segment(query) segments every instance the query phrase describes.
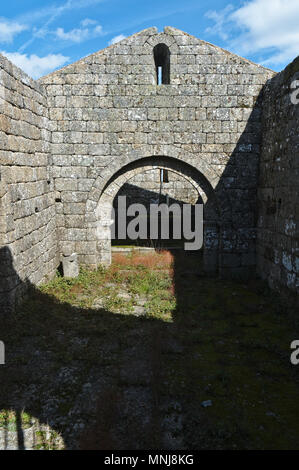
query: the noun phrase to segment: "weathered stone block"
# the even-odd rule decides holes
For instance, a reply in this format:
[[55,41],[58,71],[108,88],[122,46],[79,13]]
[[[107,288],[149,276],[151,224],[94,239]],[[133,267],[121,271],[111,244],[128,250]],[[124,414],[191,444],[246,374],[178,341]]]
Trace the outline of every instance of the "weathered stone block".
[[70,255],[63,255],[62,257],[63,273],[64,277],[73,278],[77,277],[79,274],[79,270],[78,257],[77,253],[73,253]]

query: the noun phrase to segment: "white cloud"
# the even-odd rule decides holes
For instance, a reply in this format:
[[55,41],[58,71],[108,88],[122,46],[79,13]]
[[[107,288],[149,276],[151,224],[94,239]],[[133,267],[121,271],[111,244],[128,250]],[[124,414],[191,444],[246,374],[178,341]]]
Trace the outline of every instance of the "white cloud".
[[89,35],[89,29],[85,28],[81,28],[73,29],[67,32],[65,32],[63,28],[57,28],[56,32],[55,33],[57,38],[65,41],[69,41],[77,43],[79,43],[87,39]]
[[95,27],[93,31],[94,34],[97,35],[103,34],[103,29],[101,25],[99,25]]
[[96,20],[92,20],[92,19],[87,18],[83,20],[79,23],[84,27],[85,27],[89,25],[93,25],[98,23],[97,22]]
[[58,7],[56,3],[49,6],[40,8],[34,11],[31,11],[20,17],[23,21],[30,22],[36,21],[43,18],[47,18],[44,24],[39,28],[35,28],[32,37],[19,48],[19,52],[22,52],[37,39],[46,35],[52,31],[49,31],[49,26],[61,16],[65,14],[70,11],[90,7],[97,4],[105,2],[109,0],[67,0]]
[[229,4],[222,10],[218,12],[216,11],[209,11],[204,15],[208,18],[214,21],[215,25],[211,27],[206,28],[206,32],[211,33],[218,34],[222,39],[226,40],[229,38],[228,34],[225,30],[225,24],[227,21],[228,14],[233,10],[233,5]]
[[27,25],[18,23],[19,22],[10,21],[4,18],[0,18],[0,42],[5,43],[11,43],[13,40],[15,35],[16,35],[29,28]]
[[85,27],[88,25],[95,25],[97,22],[93,20],[86,19],[81,22],[82,28],[75,28],[69,31],[64,31],[64,29],[60,27],[56,29],[54,33],[57,39],[78,43],[85,41],[85,40],[93,38],[103,34],[103,30],[101,25],[97,25],[91,28]]
[[116,36],[109,41],[109,45],[113,45],[114,44],[121,41],[127,37],[122,34],[119,34],[121,35]]
[[36,79],[40,77],[49,73],[55,69],[64,65],[69,59],[69,57],[66,57],[60,54],[50,54],[44,57],[40,57],[34,54],[29,55],[16,52],[9,52],[1,51],[1,53],[9,59],[13,63],[24,71],[33,78]]
[[215,27],[206,29],[209,33],[213,32],[226,40],[232,49],[240,54],[258,53],[269,58],[260,61],[264,64],[283,64],[290,61],[299,54],[299,9],[298,0],[251,0],[239,8],[234,10],[231,4],[219,12],[213,11],[207,12],[206,16],[215,22]]

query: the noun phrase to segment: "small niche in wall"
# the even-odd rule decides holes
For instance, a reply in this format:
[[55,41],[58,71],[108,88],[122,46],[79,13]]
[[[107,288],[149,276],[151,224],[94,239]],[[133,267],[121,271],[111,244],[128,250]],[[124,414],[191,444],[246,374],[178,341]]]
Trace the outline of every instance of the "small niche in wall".
[[156,72],[157,85],[170,84],[170,50],[166,44],[160,43],[155,46],[153,51],[154,53],[154,58],[155,62]]

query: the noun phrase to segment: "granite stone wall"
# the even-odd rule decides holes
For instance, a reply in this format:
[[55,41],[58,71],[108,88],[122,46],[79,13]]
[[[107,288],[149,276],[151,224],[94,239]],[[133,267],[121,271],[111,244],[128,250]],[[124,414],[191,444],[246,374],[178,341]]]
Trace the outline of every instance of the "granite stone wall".
[[127,204],[132,204],[136,203],[143,204],[148,210],[151,204],[159,202],[162,203],[182,203],[196,204],[201,196],[191,182],[182,175],[167,170],[162,172],[157,168],[151,170],[145,171],[136,175],[128,180],[120,189],[116,197],[121,196],[126,196],[127,200]]
[[37,284],[54,274],[58,263],[58,257],[56,231],[54,196],[49,169],[50,136],[48,114],[47,99],[39,85],[7,60],[0,55],[0,309],[1,313],[13,308],[15,302],[27,288],[29,284]]
[[[156,177],[161,169],[173,172],[176,178],[163,186],[170,196],[184,201],[194,199],[198,193],[204,204],[205,233],[204,254],[206,266],[225,277],[247,278],[257,272],[275,288],[296,293],[298,261],[298,106],[290,102],[290,85],[298,76],[298,60],[279,74],[171,27],[165,27],[163,32],[150,28],[55,72],[35,82],[0,55],[0,312],[12,306],[30,284],[38,284],[54,274],[62,256],[77,252],[81,263],[93,268],[101,264],[109,264],[111,257],[110,222],[113,200],[118,193],[132,193],[132,186],[149,192],[157,190]],[[154,51],[159,43],[168,48],[167,80],[158,85]]]
[[[233,273],[238,277],[255,271],[256,203],[257,175],[261,136],[260,127],[261,101],[259,96],[264,83],[275,74],[269,70],[173,28],[167,27],[160,33],[154,28],[150,28],[45,77],[40,80],[47,94],[52,135],[52,160],[51,177],[54,179],[59,247],[60,252],[78,251],[81,263],[95,266],[103,260],[103,244],[98,240],[99,202],[103,191],[109,191],[107,185],[113,183],[114,175],[132,163],[154,157],[158,163],[163,156],[186,164],[197,171],[208,199],[215,198],[219,207],[221,240],[220,261],[222,272]],[[170,83],[158,86],[153,47],[162,43],[170,49]]]
[[[258,261],[257,265],[260,276],[268,281],[271,287],[289,295],[298,293],[299,285],[298,281],[299,261],[298,243],[299,239],[299,139],[299,92],[295,93],[299,88],[299,57],[284,70],[267,83],[264,90],[262,127],[263,135],[263,142],[260,160],[260,169],[258,199],[259,216],[258,221],[258,238],[257,243]],[[297,81],[297,85],[293,82]]]

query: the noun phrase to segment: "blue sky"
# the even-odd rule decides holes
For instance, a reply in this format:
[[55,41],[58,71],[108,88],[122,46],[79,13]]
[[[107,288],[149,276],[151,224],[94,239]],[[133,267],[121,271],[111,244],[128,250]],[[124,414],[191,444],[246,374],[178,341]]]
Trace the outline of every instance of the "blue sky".
[[220,46],[272,69],[280,71],[299,54],[299,0],[233,0],[229,2],[221,0],[65,0],[58,1],[45,0],[11,0],[7,2],[1,2],[0,19],[0,51],[34,78],[37,78],[92,53],[145,28],[155,26],[161,31],[165,25],[173,26],[207,41]]

